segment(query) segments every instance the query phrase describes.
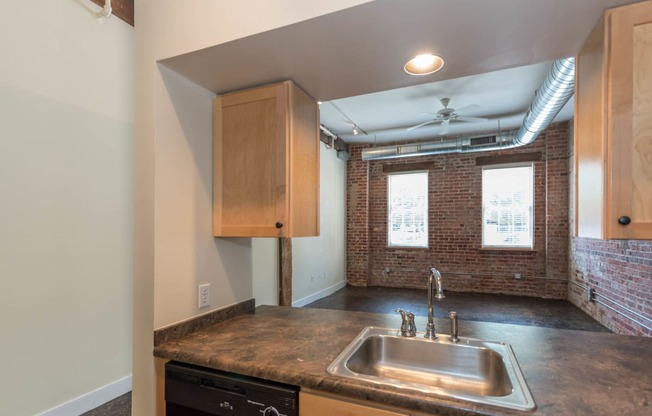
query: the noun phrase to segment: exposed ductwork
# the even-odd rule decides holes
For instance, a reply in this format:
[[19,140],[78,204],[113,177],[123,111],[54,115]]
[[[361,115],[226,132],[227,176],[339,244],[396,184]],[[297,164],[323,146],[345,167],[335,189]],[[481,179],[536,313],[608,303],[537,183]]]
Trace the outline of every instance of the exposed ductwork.
[[554,61],[551,70],[540,89],[536,92],[535,97],[527,113],[519,130],[515,132],[499,133],[495,135],[486,135],[478,137],[463,137],[454,139],[431,142],[376,147],[362,150],[362,160],[371,160],[388,159],[417,156],[499,150],[523,146],[532,143],[543,130],[547,128],[568,101],[574,92],[575,62],[574,57]]
[[349,161],[349,146],[345,141],[338,137],[323,125],[320,125],[320,140],[326,144],[329,149],[334,147],[336,151],[338,158],[344,161]]

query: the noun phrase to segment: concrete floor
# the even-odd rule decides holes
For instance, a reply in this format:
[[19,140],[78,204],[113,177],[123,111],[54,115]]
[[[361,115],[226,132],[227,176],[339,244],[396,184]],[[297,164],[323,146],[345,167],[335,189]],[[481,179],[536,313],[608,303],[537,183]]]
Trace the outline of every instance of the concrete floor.
[[[446,298],[435,303],[435,316],[444,319],[452,309],[457,311],[460,320],[481,321],[556,328],[606,332],[610,331],[568,301],[534,298],[518,296],[446,292]],[[427,292],[423,290],[370,287],[366,288],[348,286],[331,295],[305,306],[309,308],[314,308],[383,313],[393,313],[396,308],[409,310],[418,316],[427,316]],[[81,416],[129,416],[131,409],[131,392],[86,413]]]
[[[457,311],[459,320],[480,321],[545,327],[551,328],[585,330],[600,332],[611,332],[587,314],[566,300],[543,299],[521,296],[453,292],[446,292],[443,300],[435,302],[434,311],[437,318],[447,318],[449,311]],[[398,308],[411,311],[417,316],[427,316],[427,290],[370,287],[369,288],[348,286],[333,294],[305,306],[309,308],[331,309],[392,314]]]
[[107,403],[81,415],[82,416],[131,416],[131,391]]

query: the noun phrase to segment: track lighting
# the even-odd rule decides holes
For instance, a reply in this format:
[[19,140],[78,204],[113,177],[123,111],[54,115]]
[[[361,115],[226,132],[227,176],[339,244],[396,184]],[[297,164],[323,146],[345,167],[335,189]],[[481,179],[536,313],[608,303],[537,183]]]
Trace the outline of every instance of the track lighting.
[[345,119],[349,121],[348,122],[347,124],[351,126],[353,135],[358,135],[361,133],[365,135],[366,136],[368,135],[366,131],[358,126],[334,101],[329,101],[329,102]]

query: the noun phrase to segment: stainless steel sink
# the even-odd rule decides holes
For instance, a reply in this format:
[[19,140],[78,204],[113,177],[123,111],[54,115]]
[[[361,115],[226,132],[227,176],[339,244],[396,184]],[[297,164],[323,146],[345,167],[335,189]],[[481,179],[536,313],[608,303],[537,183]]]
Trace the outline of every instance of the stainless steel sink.
[[535,403],[526,384],[510,345],[505,343],[485,341],[461,337],[459,343],[450,342],[446,334],[439,334],[436,340],[425,339],[421,336],[409,338],[398,336],[396,329],[366,327],[327,369],[330,374],[442,396],[520,410],[530,410],[535,408]]

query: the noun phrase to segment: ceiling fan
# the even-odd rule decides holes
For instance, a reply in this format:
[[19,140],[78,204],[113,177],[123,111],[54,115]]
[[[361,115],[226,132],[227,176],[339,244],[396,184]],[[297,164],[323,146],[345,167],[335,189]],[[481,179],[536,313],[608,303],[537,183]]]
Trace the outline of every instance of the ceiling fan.
[[407,131],[413,130],[429,124],[441,123],[440,134],[444,134],[448,133],[451,121],[474,122],[479,122],[488,121],[487,118],[464,116],[463,113],[467,110],[479,107],[478,105],[473,104],[459,109],[449,108],[448,106],[451,100],[450,98],[442,98],[440,101],[444,108],[435,113],[424,113],[427,114],[432,114],[436,117],[428,121],[408,128]]

